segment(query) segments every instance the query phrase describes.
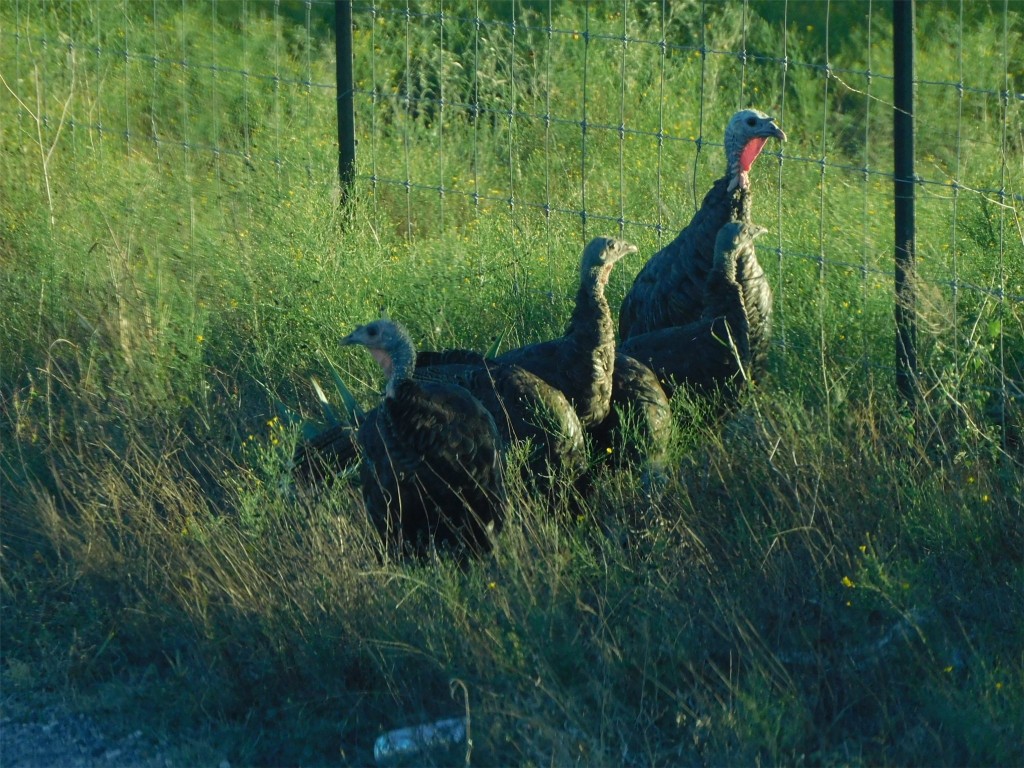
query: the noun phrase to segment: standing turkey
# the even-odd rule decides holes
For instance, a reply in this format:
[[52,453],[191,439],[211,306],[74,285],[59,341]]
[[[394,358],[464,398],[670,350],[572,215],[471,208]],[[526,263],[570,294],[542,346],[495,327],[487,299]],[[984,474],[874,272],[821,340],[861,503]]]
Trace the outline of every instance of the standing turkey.
[[465,388],[484,405],[493,418],[504,443],[509,447],[529,441],[530,450],[523,468],[525,481],[545,492],[554,488],[558,479],[570,484],[583,472],[586,462],[586,450],[583,428],[575,411],[564,395],[539,377],[519,366],[488,359],[481,354],[470,350],[452,349],[439,351],[420,351],[417,356],[415,377],[419,380],[455,383]]
[[785,134],[773,118],[755,109],[744,109],[733,115],[726,128],[724,146],[727,163],[726,174],[715,182],[690,222],[673,240],[649,260],[638,275],[621,306],[619,321],[620,340],[659,329],[686,325],[702,316],[704,286],[712,265],[715,239],[720,229],[729,221],[749,222],[751,199],[748,173],[768,138],[786,139]]
[[604,292],[612,268],[623,256],[637,252],[636,246],[624,241],[605,237],[596,237],[584,248],[581,261],[581,277],[575,305],[567,330],[562,337],[528,345],[505,353],[495,358],[500,363],[517,365],[534,374],[565,395],[572,404],[585,429],[601,423],[609,413],[615,352],[614,324]]
[[501,527],[506,503],[500,437],[492,416],[465,388],[452,384],[414,381],[415,351],[410,337],[400,325],[385,318],[360,326],[340,341],[344,345],[366,346],[388,378],[382,402],[365,416],[358,429],[357,440],[363,456],[360,468],[362,491],[369,515],[387,543],[400,553],[410,550],[423,554],[433,546],[481,553],[490,549],[490,535]]
[[677,386],[685,386],[697,395],[724,394],[727,400],[733,399],[748,379],[759,375],[766,359],[770,332],[772,292],[756,256],[754,239],[767,230],[755,225],[732,221],[722,227],[716,238],[713,267],[706,281],[702,304],[704,311],[700,319],[678,327],[665,328],[632,336],[621,343],[619,350],[652,368],[670,398]]

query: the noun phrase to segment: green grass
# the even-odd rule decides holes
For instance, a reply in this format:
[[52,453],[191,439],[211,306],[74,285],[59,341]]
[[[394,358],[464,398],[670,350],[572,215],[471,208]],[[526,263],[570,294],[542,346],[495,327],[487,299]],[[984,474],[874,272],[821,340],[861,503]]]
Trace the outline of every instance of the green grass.
[[[997,392],[1021,386],[1024,339],[1021,304],[971,287],[1024,295],[1018,200],[1021,162],[1020,103],[1003,108],[995,95],[920,84],[918,134],[919,195],[919,309],[924,392],[917,422],[906,414],[892,384],[890,81],[856,71],[889,72],[887,20],[829,41],[842,83],[802,64],[825,62],[819,18],[767,18],[712,3],[707,47],[778,56],[784,36],[793,65],[699,54],[700,24],[680,10],[668,25],[676,49],[602,37],[658,38],[648,5],[591,6],[589,43],[576,4],[555,4],[551,26],[527,4],[514,40],[491,6],[478,50],[470,27],[449,21],[441,55],[436,18],[406,27],[404,9],[382,4],[377,22],[356,14],[358,184],[349,207],[338,207],[332,91],[333,61],[328,35],[306,37],[301,6],[276,19],[261,6],[132,4],[0,3],[0,190],[0,461],[2,685],[24,697],[63,697],[79,707],[171,738],[183,763],[366,764],[382,730],[470,712],[475,764],[1015,764],[1024,761],[1022,409]],[[407,324],[422,347],[513,345],[559,334],[569,313],[585,237],[621,231],[648,255],[679,228],[723,164],[713,144],[727,115],[747,102],[777,111],[789,136],[781,163],[769,153],[754,170],[755,218],[770,229],[760,252],[778,299],[771,375],[724,428],[680,400],[675,467],[662,500],[650,509],[638,475],[608,473],[587,502],[552,513],[524,489],[493,560],[469,566],[384,562],[353,487],[298,502],[281,489],[297,431],[275,420],[275,401],[316,416],[311,375],[326,383],[333,364],[363,404],[372,405],[381,381],[369,357],[337,348],[337,337],[384,310]],[[967,87],[1022,90],[1021,17],[1013,8],[1003,61],[1003,18],[973,11],[962,32]],[[922,80],[957,82],[958,18],[920,3],[918,58]],[[480,101],[499,110],[474,123],[455,107],[410,117],[392,96],[410,82],[415,96]],[[608,288],[615,307],[643,262],[620,264]],[[446,190],[373,183],[372,175]],[[580,153],[583,110],[591,127]]]

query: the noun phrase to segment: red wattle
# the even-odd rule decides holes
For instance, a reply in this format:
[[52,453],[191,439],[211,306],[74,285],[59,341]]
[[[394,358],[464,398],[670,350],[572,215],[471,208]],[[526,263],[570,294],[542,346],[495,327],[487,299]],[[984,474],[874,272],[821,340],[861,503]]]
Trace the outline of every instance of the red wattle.
[[748,141],[741,153],[739,159],[740,170],[744,172],[748,172],[767,140],[767,137],[756,137]]

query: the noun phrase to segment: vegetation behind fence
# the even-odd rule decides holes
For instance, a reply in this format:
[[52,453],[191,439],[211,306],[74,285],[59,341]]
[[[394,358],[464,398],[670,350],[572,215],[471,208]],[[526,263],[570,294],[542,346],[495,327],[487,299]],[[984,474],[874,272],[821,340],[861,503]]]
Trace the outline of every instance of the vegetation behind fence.
[[[1021,763],[1021,416],[1013,398],[1022,377],[1021,11],[1014,2],[917,4],[917,270],[913,276],[925,397],[920,425],[910,420],[894,392],[891,14],[880,2],[354,3],[355,185],[340,203],[332,2],[0,1],[0,500],[3,522],[0,641],[4,694],[61,698],[177,743],[183,763],[368,764],[373,738],[388,728],[471,713],[474,760],[482,764]],[[728,114],[749,103],[777,115],[790,141],[767,149],[753,170],[754,218],[771,231],[757,243],[777,299],[770,375],[727,427],[708,422],[690,402],[673,403],[682,424],[666,495],[652,510],[634,473],[610,474],[586,503],[552,513],[523,489],[494,561],[466,568],[381,561],[353,487],[301,504],[283,490],[297,430],[282,423],[275,402],[314,417],[319,411],[310,377],[326,382],[333,364],[363,404],[375,403],[381,379],[368,357],[336,348],[341,331],[386,311],[406,323],[420,346],[504,347],[561,333],[577,286],[580,249],[590,235],[620,233],[648,255],[679,230],[723,165],[721,134]],[[607,291],[615,307],[643,262],[618,263]]]

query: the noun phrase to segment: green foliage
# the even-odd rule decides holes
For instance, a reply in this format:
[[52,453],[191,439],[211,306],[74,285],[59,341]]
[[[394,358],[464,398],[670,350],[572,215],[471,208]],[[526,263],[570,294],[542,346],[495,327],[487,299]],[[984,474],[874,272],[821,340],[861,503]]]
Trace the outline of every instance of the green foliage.
[[[1021,266],[1018,105],[972,89],[1020,88],[1020,19],[1010,14],[1003,61],[1003,19],[971,3],[962,30],[955,9],[919,3],[919,65],[930,82],[960,81],[949,41],[963,40],[965,90],[919,83],[919,158],[927,183],[919,198],[918,308],[923,390],[917,417],[908,415],[891,389],[892,317],[888,78],[891,41],[877,9],[869,36],[857,3],[830,4],[827,75],[820,3],[716,3],[456,3],[382,3],[356,18],[358,185],[348,204],[337,204],[330,4],[90,2],[0,4],[0,331],[1,675],[6,691],[57,693],[200,745],[198,760],[250,764],[369,764],[373,738],[386,729],[470,712],[476,764],[1013,764],[1023,762],[1024,674],[1019,644],[1022,595],[1022,353]],[[772,374],[724,428],[683,397],[672,403],[682,428],[659,494],[639,472],[607,470],[587,496],[539,500],[510,469],[514,511],[492,559],[465,566],[387,561],[348,477],[312,499],[291,488],[287,471],[301,420],[325,421],[375,404],[381,375],[366,355],[347,354],[335,342],[354,325],[385,313],[404,321],[420,346],[501,350],[561,333],[569,315],[585,237],[616,230],[650,254],[689,217],[694,200],[722,170],[720,126],[737,106],[775,109],[790,137],[782,157],[758,160],[753,216],[772,230],[760,253],[776,294]],[[619,265],[607,290],[615,307],[643,262]],[[783,39],[791,66],[777,66]]]

